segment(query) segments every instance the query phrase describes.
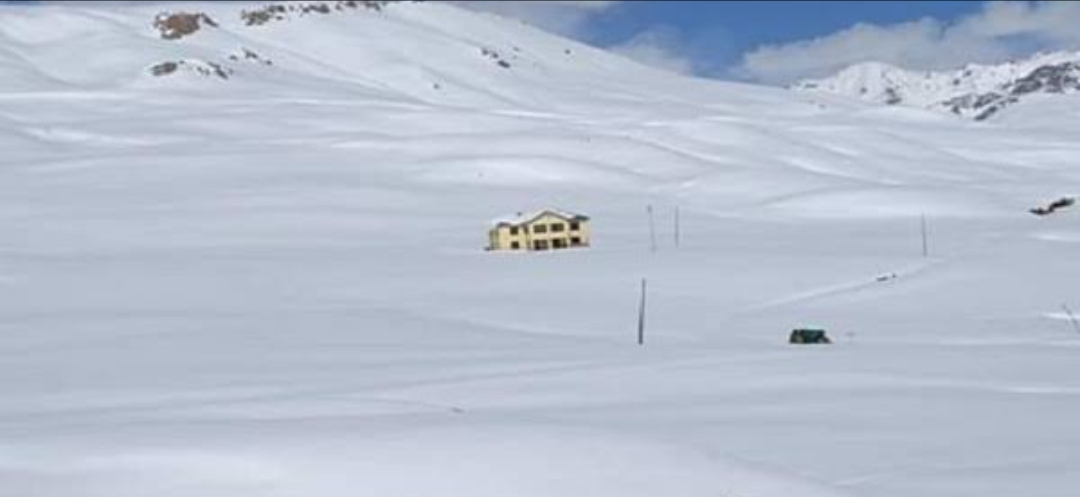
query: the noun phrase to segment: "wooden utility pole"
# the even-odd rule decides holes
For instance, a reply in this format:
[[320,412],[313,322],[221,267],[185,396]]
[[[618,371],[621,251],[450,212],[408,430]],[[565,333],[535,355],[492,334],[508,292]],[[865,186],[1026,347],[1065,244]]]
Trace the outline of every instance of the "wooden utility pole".
[[637,342],[639,346],[644,344],[645,318],[646,294],[646,279],[642,277],[641,284],[641,289],[638,318],[637,337]]
[[928,242],[927,221],[924,213],[921,217],[921,225],[922,247],[922,257],[928,257],[929,253]]
[[652,253],[655,253],[657,249],[657,244],[655,232],[655,225],[652,205],[651,204],[647,206],[647,211],[649,219],[650,241],[650,248]]
[[674,213],[674,241],[675,247],[677,250],[680,246],[680,214],[679,207],[676,205]]

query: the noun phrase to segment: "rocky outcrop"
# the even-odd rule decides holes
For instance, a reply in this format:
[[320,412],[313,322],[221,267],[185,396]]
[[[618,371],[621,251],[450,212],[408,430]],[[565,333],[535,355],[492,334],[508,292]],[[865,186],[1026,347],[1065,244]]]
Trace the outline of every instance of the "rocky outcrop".
[[241,61],[245,61],[262,64],[268,66],[272,66],[273,62],[268,58],[266,58],[251,50],[241,47],[241,54],[232,54],[228,56],[229,60],[236,62]]
[[157,15],[154,21],[154,26],[160,34],[161,38],[169,40],[177,40],[195,33],[201,29],[204,25],[212,27],[217,27],[218,25],[214,20],[204,13],[198,12],[193,13],[185,12],[176,12],[174,13],[164,12]]
[[496,50],[482,47],[481,50],[481,55],[494,61],[498,66],[503,68],[508,69],[512,67],[510,63],[501,56]]
[[178,60],[176,61],[167,61],[156,64],[149,68],[150,74],[156,77],[160,77],[173,75],[183,69],[203,77],[212,77],[227,81],[233,73],[233,70],[218,63],[198,60]]
[[179,68],[179,62],[167,61],[154,65],[149,69],[152,75],[157,77],[169,75],[175,73]]
[[293,17],[302,17],[315,14],[323,15],[362,8],[378,11],[391,2],[387,1],[361,0],[340,0],[335,2],[295,3],[290,2],[266,5],[256,10],[245,10],[241,12],[240,17],[247,26],[259,26],[275,21],[286,21]]
[[1052,93],[1062,93],[1080,90],[1080,62],[1067,62],[1059,64],[1040,67],[1029,74],[1015,81],[1011,86],[1010,94],[1016,96],[1039,92]]
[[941,104],[955,114],[973,114],[975,120],[980,121],[987,119],[1007,107],[1018,102],[1026,95],[1041,93],[1058,94],[1080,91],[1080,62],[1066,62],[1058,64],[1041,66],[1022,77],[1003,85],[996,91],[979,94],[969,94],[946,101]]

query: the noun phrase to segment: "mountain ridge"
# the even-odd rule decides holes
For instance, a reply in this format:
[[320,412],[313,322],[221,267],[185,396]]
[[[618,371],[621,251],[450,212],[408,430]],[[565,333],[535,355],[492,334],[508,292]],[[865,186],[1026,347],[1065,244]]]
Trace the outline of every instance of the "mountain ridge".
[[884,105],[906,105],[946,112],[980,121],[988,119],[1005,109],[1036,95],[1071,93],[1080,91],[1080,52],[1058,51],[1035,54],[1028,58],[1009,61],[998,64],[968,64],[958,69],[938,71],[916,71],[881,62],[864,62],[850,66],[827,78],[804,80],[794,84],[790,87],[796,91],[833,93]]

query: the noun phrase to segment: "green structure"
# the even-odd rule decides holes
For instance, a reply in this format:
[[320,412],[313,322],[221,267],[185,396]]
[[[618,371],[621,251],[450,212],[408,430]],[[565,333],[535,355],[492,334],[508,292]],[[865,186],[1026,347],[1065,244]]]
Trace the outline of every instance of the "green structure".
[[789,338],[789,343],[796,344],[830,344],[831,340],[828,338],[824,329],[812,329],[800,328],[792,331]]

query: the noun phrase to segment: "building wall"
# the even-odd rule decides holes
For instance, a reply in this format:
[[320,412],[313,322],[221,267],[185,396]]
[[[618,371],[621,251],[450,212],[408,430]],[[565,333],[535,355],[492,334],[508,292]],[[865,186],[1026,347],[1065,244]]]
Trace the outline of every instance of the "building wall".
[[[546,214],[518,227],[502,225],[492,229],[489,234],[490,240],[490,249],[495,250],[547,250],[590,246],[591,241],[591,233],[588,221],[579,221],[576,230],[571,230],[572,221],[563,218],[552,214]],[[574,244],[575,238],[578,243]]]

